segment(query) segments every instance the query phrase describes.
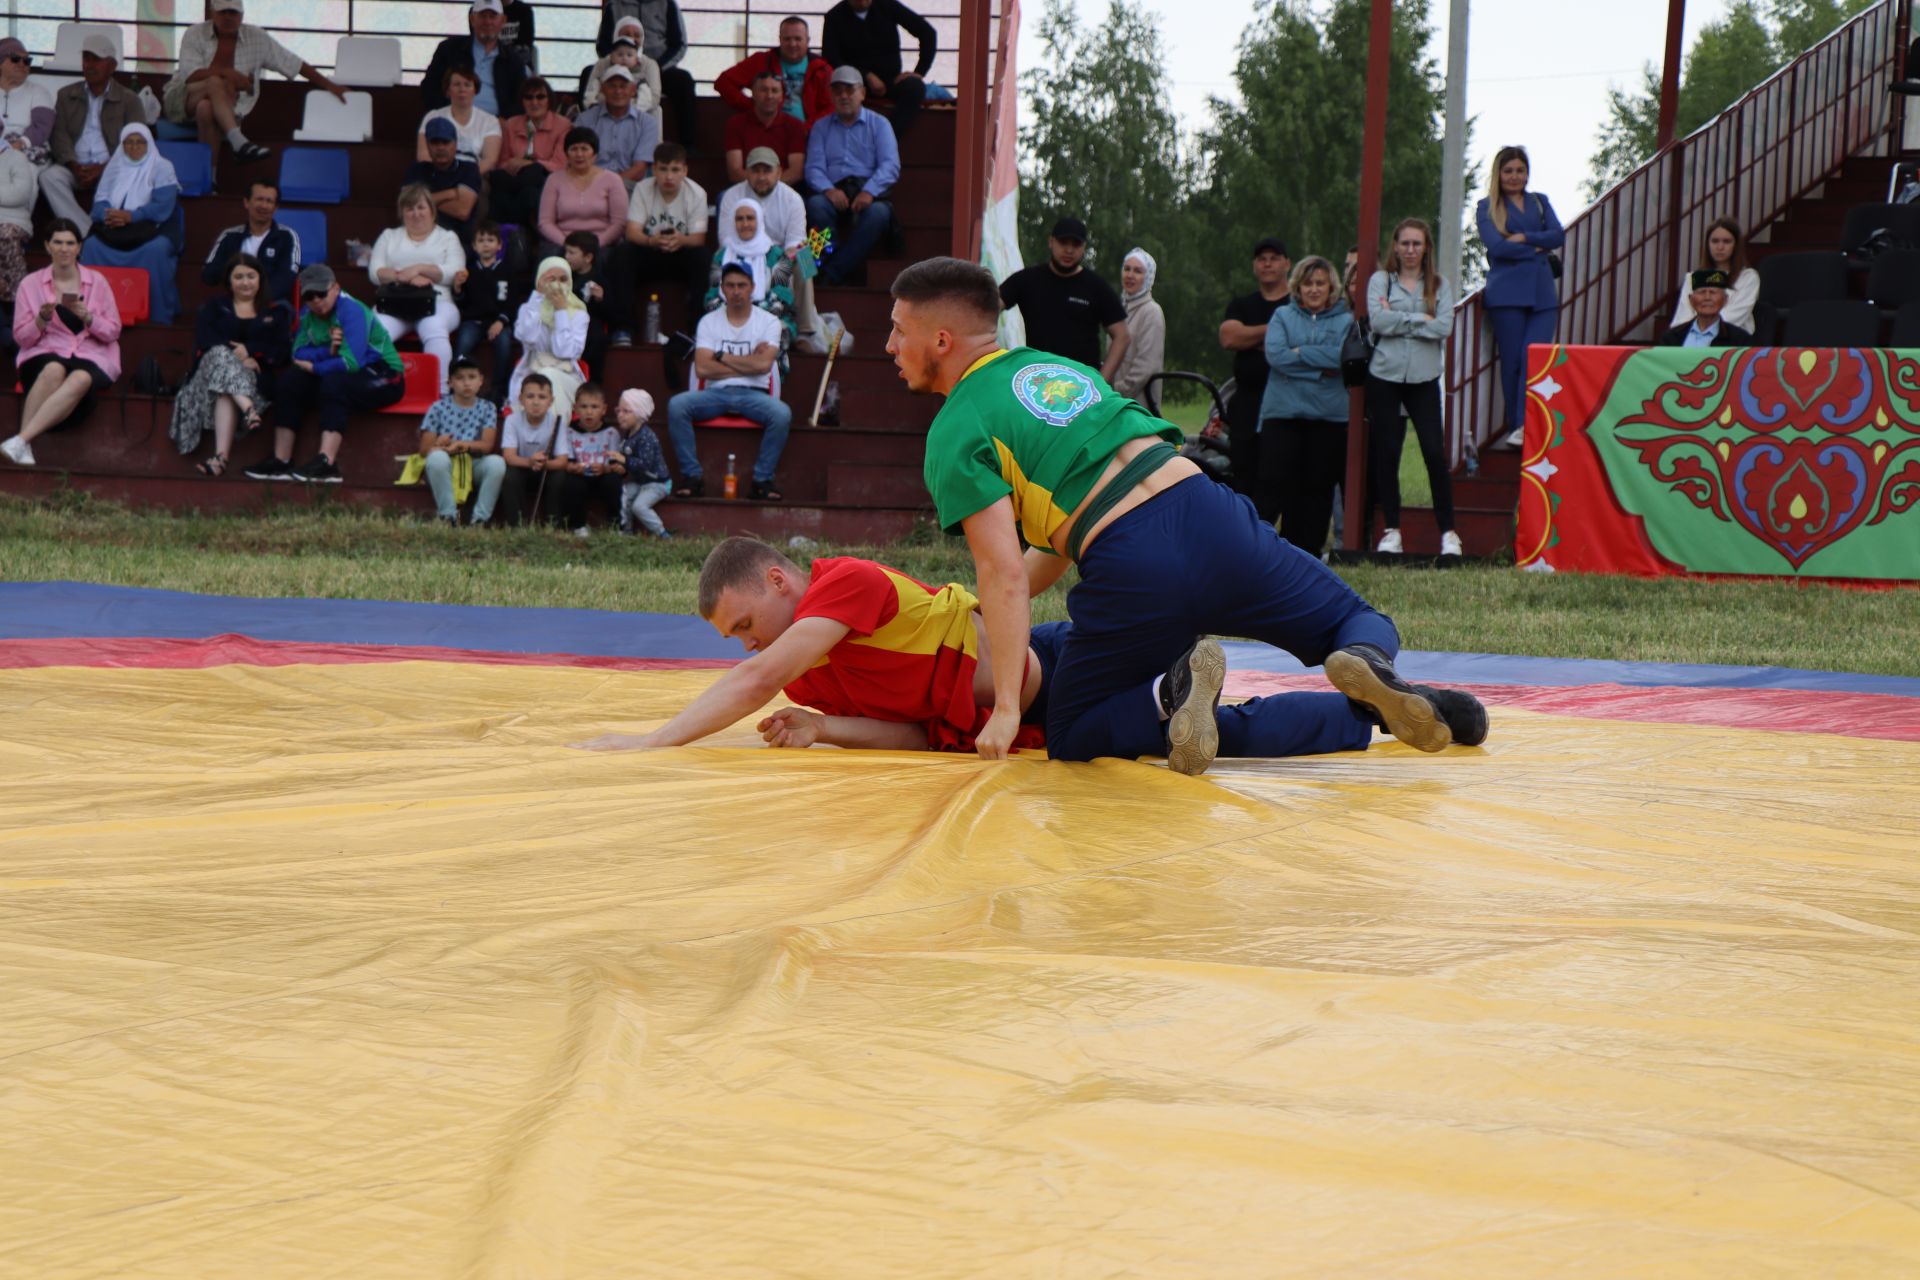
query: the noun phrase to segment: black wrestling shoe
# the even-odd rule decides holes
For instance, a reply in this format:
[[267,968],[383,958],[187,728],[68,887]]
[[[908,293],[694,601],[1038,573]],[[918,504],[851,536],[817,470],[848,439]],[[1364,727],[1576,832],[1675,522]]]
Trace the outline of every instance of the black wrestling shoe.
[[1223,650],[1216,640],[1203,636],[1172,665],[1160,685],[1161,709],[1167,714],[1168,768],[1191,777],[1203,773],[1212,763],[1218,751],[1219,737],[1216,715],[1226,668]]
[[1476,696],[1461,690],[1414,684],[1409,687],[1427,698],[1448,727],[1454,744],[1465,746],[1478,746],[1484,742],[1488,734],[1489,720],[1484,706]]
[[1416,687],[1401,680],[1385,653],[1373,645],[1352,644],[1327,656],[1324,669],[1330,682],[1396,738],[1424,752],[1439,752],[1452,742],[1451,729],[1432,699]]

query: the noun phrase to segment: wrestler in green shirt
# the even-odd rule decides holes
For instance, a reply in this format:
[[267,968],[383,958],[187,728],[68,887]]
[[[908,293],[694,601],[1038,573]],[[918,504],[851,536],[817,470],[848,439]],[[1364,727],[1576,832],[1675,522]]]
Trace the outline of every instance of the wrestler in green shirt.
[[944,531],[957,535],[965,518],[1010,494],[1024,542],[1051,555],[1053,533],[1072,516],[1121,444],[1136,438],[1160,436],[1178,446],[1183,433],[1116,392],[1089,366],[1024,347],[991,353],[973,364],[949,395],[930,428],[923,474]]

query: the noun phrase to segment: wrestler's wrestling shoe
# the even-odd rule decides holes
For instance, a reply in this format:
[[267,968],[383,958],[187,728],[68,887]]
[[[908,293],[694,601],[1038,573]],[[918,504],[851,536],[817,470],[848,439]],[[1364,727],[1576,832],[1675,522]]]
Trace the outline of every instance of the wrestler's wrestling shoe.
[[1173,771],[1191,776],[1203,773],[1212,763],[1218,751],[1219,737],[1216,715],[1226,669],[1224,653],[1218,641],[1203,636],[1171,666],[1160,685],[1160,704],[1167,717],[1168,767]]
[[1385,652],[1368,643],[1351,644],[1327,656],[1324,669],[1330,682],[1397,739],[1425,752],[1438,752],[1454,741],[1450,724],[1430,694],[1437,691],[1408,684],[1398,676]]
[[1488,718],[1485,708],[1477,697],[1462,690],[1413,684],[1410,688],[1428,699],[1449,729],[1453,745],[1478,746],[1484,742],[1488,733]]

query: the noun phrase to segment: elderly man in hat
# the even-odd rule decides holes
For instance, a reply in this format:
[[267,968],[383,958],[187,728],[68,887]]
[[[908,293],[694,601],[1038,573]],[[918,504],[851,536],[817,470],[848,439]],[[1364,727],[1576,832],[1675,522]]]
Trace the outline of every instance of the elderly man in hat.
[[893,221],[888,198],[902,171],[894,129],[885,117],[864,107],[865,87],[861,71],[847,65],[833,71],[830,84],[834,112],[816,121],[810,129],[805,176],[811,192],[806,202],[810,227],[833,228],[833,245],[820,273],[827,285],[840,285],[863,264]]
[[[1088,235],[1086,224],[1074,216],[1060,217],[1048,238],[1049,259],[1010,275],[999,287],[1004,307],[1020,309],[1029,347],[1098,368],[1109,384],[1120,365],[1130,342],[1124,303],[1105,280],[1084,266]],[[1110,338],[1104,363],[1100,351],[1100,335],[1103,329]]]
[[444,82],[447,72],[459,66],[472,69],[476,81],[475,106],[495,117],[506,117],[521,101],[521,83],[531,73],[519,48],[502,40],[505,21],[503,0],[473,0],[469,12],[469,34],[446,37],[436,48],[420,84],[422,101],[430,112],[450,105]]
[[52,164],[41,174],[41,190],[55,215],[73,221],[84,237],[93,227],[90,212],[93,193],[127,123],[144,121],[144,113],[133,91],[112,78],[118,60],[113,42],[104,32],[95,31],[84,36],[81,53],[82,81],[65,86],[56,96],[54,122],[50,138]]
[[1721,314],[1725,306],[1729,277],[1726,272],[1717,269],[1696,270],[1691,274],[1689,300],[1694,312],[1692,322],[1673,326],[1662,335],[1655,345],[1669,347],[1745,347],[1753,344],[1753,336],[1750,332],[1723,319]]
[[243,0],[210,0],[211,19],[190,27],[182,36],[176,68],[163,93],[163,115],[176,124],[194,123],[200,140],[216,152],[223,138],[239,160],[250,163],[268,157],[269,149],[247,139],[239,125],[259,101],[261,73],[272,69],[288,79],[300,76],[344,101],[345,90],[258,27],[243,22]]
[[660,140],[660,126],[649,114],[634,107],[635,81],[632,70],[615,63],[604,74],[601,87],[602,101],[580,113],[575,121],[577,127],[591,129],[599,140],[596,164],[619,175],[630,194],[637,183],[648,175],[654,151]]

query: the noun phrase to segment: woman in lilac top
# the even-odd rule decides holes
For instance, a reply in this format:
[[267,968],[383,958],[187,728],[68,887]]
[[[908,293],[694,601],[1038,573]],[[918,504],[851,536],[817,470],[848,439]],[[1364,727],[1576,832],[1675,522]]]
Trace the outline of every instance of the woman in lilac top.
[[564,243],[569,234],[584,231],[593,235],[600,245],[594,261],[594,276],[606,291],[605,318],[616,346],[630,346],[634,321],[631,281],[634,273],[626,238],[628,197],[625,185],[617,174],[596,164],[600,142],[592,129],[577,126],[567,133],[564,144],[566,167],[548,178],[542,191],[538,221],[542,259],[564,257]]

